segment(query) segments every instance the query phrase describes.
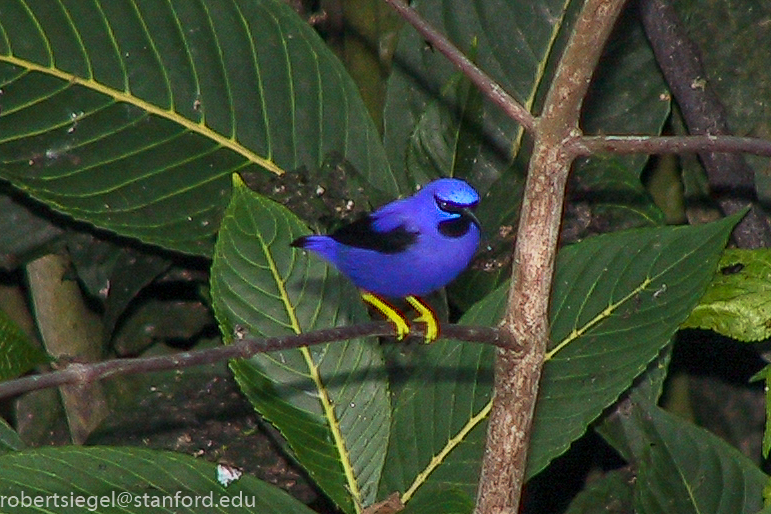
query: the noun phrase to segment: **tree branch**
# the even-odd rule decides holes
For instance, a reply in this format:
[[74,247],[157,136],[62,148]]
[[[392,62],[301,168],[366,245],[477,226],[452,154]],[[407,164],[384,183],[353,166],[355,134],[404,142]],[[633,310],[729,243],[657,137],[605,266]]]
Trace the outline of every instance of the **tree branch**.
[[[730,135],[727,115],[723,105],[710,86],[697,49],[687,36],[672,5],[665,0],[642,0],[640,4],[643,24],[657,60],[681,112],[690,133],[695,135],[724,136]],[[740,153],[721,153],[705,148],[698,153],[707,174],[711,190],[724,214],[733,214],[751,205],[752,210],[737,226],[733,234],[735,241],[743,248],[757,248],[771,245],[771,229],[766,218],[758,209],[754,172]]]
[[524,351],[516,354],[509,350],[498,350],[495,368],[494,401],[489,423],[476,508],[478,514],[515,514],[518,509],[526,468],[528,444],[545,351],[549,335],[548,310],[566,184],[573,157],[568,143],[580,135],[578,127],[581,105],[602,50],[623,4],[624,0],[587,0],[576,23],[546,98],[542,117],[536,123],[535,144],[526,183],[514,254],[514,271],[507,312],[501,326],[505,334],[522,344]]
[[[256,354],[279,350],[284,350],[368,336],[394,336],[394,326],[388,322],[373,322],[366,324],[326,329],[294,335],[260,338],[239,337],[233,344],[210,349],[184,352],[163,356],[117,359],[93,363],[72,363],[57,371],[28,376],[0,383],[0,398],[8,397],[35,390],[68,385],[85,385],[113,376],[179,369],[209,364],[237,358],[248,358]],[[470,326],[449,324],[441,326],[441,337],[504,347],[517,351],[518,347],[502,337],[499,329],[492,327]],[[421,325],[411,328],[410,336],[423,338],[424,334]]]
[[437,31],[411,7],[403,0],[383,0],[388,4],[404,19],[414,27],[431,46],[440,52],[474,84],[492,102],[500,108],[509,116],[520,124],[528,131],[534,130],[535,118],[525,107],[520,104],[487,74],[478,67],[443,35]]
[[572,141],[570,145],[570,150],[580,156],[586,156],[602,153],[627,154],[679,154],[705,152],[742,152],[762,156],[771,156],[771,141],[765,139],[724,135],[664,136],[638,136],[634,135],[624,136],[604,135],[606,136],[583,136]]

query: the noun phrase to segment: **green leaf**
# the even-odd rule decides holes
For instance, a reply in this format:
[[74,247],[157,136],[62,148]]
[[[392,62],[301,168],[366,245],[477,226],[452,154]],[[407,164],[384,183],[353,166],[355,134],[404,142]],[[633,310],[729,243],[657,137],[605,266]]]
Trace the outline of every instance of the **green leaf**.
[[407,148],[407,168],[417,183],[425,183],[440,177],[450,177],[465,178],[470,176],[479,153],[482,142],[482,136],[477,129],[483,124],[482,95],[464,75],[456,74],[445,87],[443,97],[429,103],[416,125]]
[[[257,410],[281,431],[297,458],[323,490],[346,512],[352,512],[356,506],[374,504],[389,435],[390,409],[387,385],[383,375],[383,363],[376,339],[344,341],[330,344],[258,355],[246,361],[234,361],[232,368],[241,387]],[[319,259],[289,247],[289,242],[307,231],[299,220],[282,206],[249,191],[236,176],[233,198],[225,214],[216,247],[212,271],[211,291],[216,314],[226,339],[231,338],[236,325],[245,327],[251,336],[288,334],[365,322],[368,316],[354,288]]]
[[528,460],[528,475],[535,474],[546,466],[549,461],[566,450],[571,442],[583,434],[589,424],[624,391],[660,352],[696,304],[706,288],[732,228],[740,217],[736,215],[708,225],[640,229],[594,237],[563,249],[559,254],[552,296],[551,344],[548,349],[531,442],[534,450]]
[[472,496],[469,496],[456,489],[440,489],[436,488],[431,494],[421,495],[407,505],[403,510],[399,511],[400,514],[470,514],[474,511],[475,503]]
[[[548,349],[531,439],[528,474],[530,478],[567,449],[608,406],[612,404],[655,359],[698,300],[706,286],[730,232],[739,217],[734,216],[709,225],[643,229],[598,236],[563,249],[558,256],[551,311],[552,343]],[[486,417],[491,407],[492,362],[494,353],[490,347],[440,340],[429,349],[397,399],[381,494],[402,491],[404,503],[430,493],[432,487],[455,487],[472,496],[476,489],[485,435]],[[470,309],[460,322],[470,324],[494,325],[504,313],[508,290],[500,288]]]
[[[667,86],[658,66],[639,19],[639,14],[634,8],[623,11],[602,55],[583,106],[581,123],[584,131],[591,134],[606,133],[622,134],[659,133],[667,119],[671,109],[671,100]],[[649,158],[644,155],[631,156],[630,167],[638,167]]]
[[720,334],[742,341],[759,341],[771,337],[771,249],[746,250],[740,249],[727,249],[721,258],[719,268],[703,297],[684,324],[684,328],[698,328],[712,330]]
[[762,443],[762,450],[764,458],[768,458],[769,454],[771,451],[771,365],[767,365],[751,378],[752,382],[762,380],[764,381],[765,401],[765,428]]
[[0,117],[0,177],[51,207],[102,228],[164,247],[208,256],[230,193],[231,172],[280,173],[305,166],[316,169],[332,151],[342,154],[367,177],[367,186],[396,194],[395,180],[389,170],[377,132],[350,78],[316,33],[283,2],[275,0],[236,0],[163,3],[145,0],[129,4],[111,2],[98,6],[91,2],[24,3],[18,0],[1,0],[3,19],[0,28],[0,87],[3,96]]
[[13,451],[18,451],[24,449],[25,445],[18,434],[5,420],[0,418],[0,454]]
[[[426,0],[415,6],[434,28],[445,35],[462,51],[473,56],[476,63],[508,92],[529,108],[533,106],[536,92],[546,73],[546,62],[554,48],[558,34],[566,22],[566,14],[576,2],[565,0],[518,1],[494,0],[483,2],[468,2],[460,0]],[[391,164],[397,172],[408,167],[407,156],[413,134],[421,129],[418,125],[443,98],[442,91],[457,72],[442,54],[428,45],[412,27],[407,26],[402,29],[387,92],[384,126],[384,140]],[[485,98],[473,118],[481,122],[469,127],[475,139],[483,141],[470,173],[466,177],[484,193],[510,165],[520,146],[522,134],[521,127]],[[452,112],[463,112],[466,99],[460,96],[445,106]],[[420,177],[410,177],[417,182]],[[452,171],[445,169],[445,175]]]
[[[313,514],[310,509],[278,488],[245,474],[225,487],[218,478],[218,466],[186,455],[136,448],[67,446],[40,448],[0,455],[0,496],[7,502],[2,507],[4,511],[74,513],[87,511],[104,512],[157,512],[162,509],[169,512],[186,513],[233,511],[266,514]],[[25,496],[27,502],[39,502],[28,506],[22,503]]]
[[610,155],[612,156],[593,156],[589,161],[583,161],[576,167],[575,176],[577,185],[575,189],[573,198],[581,207],[586,206],[590,209],[591,225],[585,228],[608,232],[648,226],[662,226],[665,220],[664,213],[655,204],[639,178],[647,160],[638,158],[636,162],[631,162],[628,156]]
[[[402,492],[402,501],[409,506],[413,495],[418,502],[432,498],[433,487],[458,489],[470,497],[475,497],[486,430],[486,419],[491,407],[493,347],[489,345],[469,344],[451,340],[441,339],[431,345],[414,367],[394,406],[393,423],[381,488],[381,496],[396,491]],[[506,293],[501,289],[470,309],[460,320],[461,324],[491,326],[497,322],[505,307]]]
[[0,310],[0,353],[3,357],[0,361],[0,380],[5,380],[17,377],[30,370],[37,365],[47,362],[48,358],[46,353],[34,345],[29,338],[4,311]]
[[762,491],[768,477],[745,456],[713,434],[644,401],[633,401],[630,407],[616,414],[615,421],[622,427],[611,443],[632,449],[632,463],[638,472],[635,484],[635,512],[659,512],[731,514],[742,512],[756,512],[762,508]]
[[565,514],[599,514],[633,512],[633,485],[636,479],[631,470],[627,469],[613,470],[599,479],[588,481],[586,488],[579,493],[571,503]]

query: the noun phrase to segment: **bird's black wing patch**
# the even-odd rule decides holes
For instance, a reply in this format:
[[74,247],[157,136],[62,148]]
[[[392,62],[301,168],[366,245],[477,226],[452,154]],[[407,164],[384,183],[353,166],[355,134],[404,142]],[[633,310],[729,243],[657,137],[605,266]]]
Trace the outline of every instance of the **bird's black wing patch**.
[[405,250],[417,241],[418,234],[408,230],[403,224],[387,232],[379,232],[374,229],[372,216],[367,215],[339,229],[330,235],[333,239],[342,244],[354,247],[376,251],[387,254],[398,253]]

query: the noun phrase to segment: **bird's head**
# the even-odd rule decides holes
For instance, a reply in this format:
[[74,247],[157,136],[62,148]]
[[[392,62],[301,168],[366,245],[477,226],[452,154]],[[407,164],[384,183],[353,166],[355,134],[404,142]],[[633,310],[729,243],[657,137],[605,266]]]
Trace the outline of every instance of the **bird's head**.
[[433,181],[423,187],[416,195],[433,202],[440,221],[439,228],[440,232],[449,237],[458,237],[466,234],[471,223],[475,224],[477,228],[481,230],[481,226],[473,211],[479,203],[480,197],[476,190],[464,181],[457,179],[445,178]]

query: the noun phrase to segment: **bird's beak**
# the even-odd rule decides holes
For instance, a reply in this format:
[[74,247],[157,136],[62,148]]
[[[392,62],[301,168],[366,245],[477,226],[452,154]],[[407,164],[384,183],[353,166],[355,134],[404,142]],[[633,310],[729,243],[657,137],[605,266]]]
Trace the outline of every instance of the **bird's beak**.
[[471,208],[467,207],[461,210],[461,214],[466,217],[472,220],[480,230],[481,232],[481,225],[478,219],[475,215]]

